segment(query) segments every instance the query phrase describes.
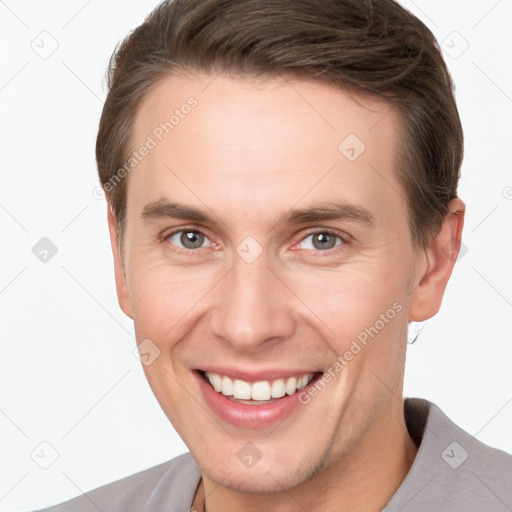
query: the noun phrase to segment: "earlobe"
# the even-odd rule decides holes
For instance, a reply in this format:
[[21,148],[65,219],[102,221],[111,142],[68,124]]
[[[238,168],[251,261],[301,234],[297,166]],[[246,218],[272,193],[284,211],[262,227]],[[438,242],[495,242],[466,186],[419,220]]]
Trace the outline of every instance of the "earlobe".
[[438,232],[433,238],[427,247],[422,251],[427,263],[426,268],[419,277],[417,285],[412,294],[410,311],[409,315],[411,321],[421,322],[433,317],[439,310],[446,287],[461,247],[461,241],[465,210],[465,205],[458,197],[449,202],[449,212],[446,216]]
[[113,212],[109,203],[107,203],[107,218],[113,256],[115,274],[116,290],[119,304],[124,313],[129,317],[133,318],[125,268],[124,262],[122,260],[117,229],[117,223]]

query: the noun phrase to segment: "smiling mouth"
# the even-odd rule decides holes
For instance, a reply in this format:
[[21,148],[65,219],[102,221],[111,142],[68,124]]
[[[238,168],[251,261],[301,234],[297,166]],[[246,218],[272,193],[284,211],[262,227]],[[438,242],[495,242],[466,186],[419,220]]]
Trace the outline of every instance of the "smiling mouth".
[[254,382],[249,382],[239,379],[232,379],[226,375],[222,375],[212,372],[199,371],[204,380],[218,393],[233,401],[246,404],[254,405],[271,403],[281,398],[293,395],[321,376],[323,372],[311,372],[293,377],[287,377],[275,379],[271,381],[265,380]]

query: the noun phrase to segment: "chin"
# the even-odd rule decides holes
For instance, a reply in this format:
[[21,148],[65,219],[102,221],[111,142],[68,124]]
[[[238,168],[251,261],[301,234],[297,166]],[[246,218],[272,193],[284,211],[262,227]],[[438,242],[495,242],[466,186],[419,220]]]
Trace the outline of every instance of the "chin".
[[288,491],[308,481],[318,473],[324,465],[323,461],[319,461],[314,466],[310,457],[303,457],[310,462],[301,462],[289,460],[284,464],[279,464],[274,461],[263,463],[263,458],[251,468],[246,468],[239,465],[220,469],[218,460],[211,460],[199,464],[202,473],[216,484],[233,491],[247,493],[270,494],[279,492]]

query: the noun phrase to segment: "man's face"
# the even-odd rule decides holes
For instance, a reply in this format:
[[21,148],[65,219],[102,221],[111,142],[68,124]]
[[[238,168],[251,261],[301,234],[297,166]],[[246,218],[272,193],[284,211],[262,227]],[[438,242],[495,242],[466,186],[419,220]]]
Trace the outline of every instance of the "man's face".
[[[294,487],[364,446],[378,446],[378,438],[403,415],[401,397],[407,326],[412,291],[425,269],[423,255],[411,243],[405,194],[397,179],[396,152],[400,128],[395,113],[383,102],[359,98],[317,82],[276,80],[258,84],[222,76],[168,77],[146,96],[134,124],[133,150],[145,144],[149,135],[156,144],[128,176],[125,252],[126,281],[120,285],[120,304],[134,320],[137,342],[160,350],[159,357],[143,368],[156,398],[205,474],[225,487],[254,492],[274,491]],[[232,380],[238,393],[253,392],[260,398],[282,394],[284,388],[293,394],[253,404],[233,401],[207,383],[203,372],[214,373],[213,380],[227,394]],[[180,119],[167,135],[156,129],[192,96],[198,101],[194,108],[181,109]],[[305,376],[299,387],[313,374],[313,381],[296,393],[292,377]],[[157,203],[173,203],[174,207],[156,208]],[[202,216],[194,216],[183,207],[200,211]]]

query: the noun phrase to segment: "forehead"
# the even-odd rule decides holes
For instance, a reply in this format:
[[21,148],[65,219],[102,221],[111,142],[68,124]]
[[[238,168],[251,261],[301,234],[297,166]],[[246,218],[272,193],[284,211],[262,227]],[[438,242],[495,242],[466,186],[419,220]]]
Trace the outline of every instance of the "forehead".
[[268,80],[197,74],[165,77],[148,93],[139,108],[133,127],[132,148],[136,151],[150,140],[151,148],[129,176],[128,203],[136,204],[139,212],[144,203],[163,197],[179,198],[191,203],[218,203],[220,189],[223,201],[217,208],[239,207],[241,212],[251,206],[253,212],[259,208],[288,207],[296,203],[336,194],[341,198],[370,202],[380,196],[380,202],[373,205],[374,209],[388,209],[392,206],[382,201],[388,197],[396,203],[403,199],[395,170],[399,124],[396,114],[386,102],[353,94],[317,81],[282,78]]
[[[206,150],[223,137],[225,147],[253,148],[256,152],[262,144],[268,151],[283,146],[292,146],[295,152],[309,153],[311,145],[320,145],[338,152],[338,144],[348,132],[354,134],[364,143],[368,142],[370,151],[378,149],[378,143],[383,141],[383,134],[387,142],[398,124],[395,113],[387,102],[368,95],[364,97],[314,80],[300,80],[290,77],[268,79],[245,76],[234,78],[223,74],[215,75],[194,74],[190,75],[171,75],[161,80],[146,96],[139,107],[134,126],[135,141],[146,134],[154,133],[157,138],[173,139],[178,150],[178,142],[193,134]],[[168,134],[163,125],[170,121],[171,126]],[[197,105],[192,108],[187,107],[192,100]],[[192,134],[187,129],[192,124]],[[159,126],[165,131],[159,134]],[[194,123],[199,117],[201,122]],[[308,145],[301,145],[306,140]]]

